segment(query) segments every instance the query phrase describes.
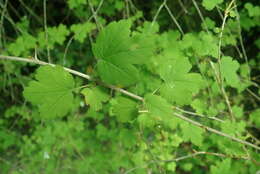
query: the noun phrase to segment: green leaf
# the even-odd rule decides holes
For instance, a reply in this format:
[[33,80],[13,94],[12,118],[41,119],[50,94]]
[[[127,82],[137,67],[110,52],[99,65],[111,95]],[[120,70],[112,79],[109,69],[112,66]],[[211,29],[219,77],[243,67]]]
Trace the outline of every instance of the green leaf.
[[74,81],[72,76],[60,66],[50,67],[52,66],[43,66],[38,68],[35,76],[36,80],[31,81],[28,86],[24,88],[23,94],[26,100],[30,101],[33,104],[38,106],[42,118],[47,118],[52,119],[57,117],[61,117],[69,112],[73,104],[73,96],[72,91],[74,88]]
[[186,57],[175,57],[174,59],[170,59],[166,60],[162,63],[161,64],[159,71],[161,77],[165,82],[162,86],[160,90],[161,93],[167,100],[171,102],[175,102],[180,105],[189,104],[191,101],[193,94],[197,93],[199,90],[203,85],[203,81],[201,76],[197,73],[188,73],[191,68],[191,65]]
[[61,46],[64,42],[66,38],[69,34],[70,33],[66,26],[62,24],[58,25],[60,26],[50,27],[47,28],[48,38],[48,42],[46,41],[45,32],[40,32],[38,36],[38,40],[40,47],[40,48],[44,48],[48,45],[50,49],[53,49],[55,44],[60,44]]
[[206,17],[204,21],[201,25],[203,29],[207,29],[205,28],[213,30],[214,29],[216,24],[215,21],[212,20],[208,17]]
[[215,6],[222,3],[224,1],[222,0],[203,0],[202,4],[207,10],[211,10],[215,8]]
[[94,55],[98,60],[97,69],[100,76],[103,81],[110,84],[126,86],[134,84],[138,79],[138,69],[133,65],[138,64],[144,64],[152,56],[153,52],[153,47],[152,43],[147,35],[141,34],[137,34],[130,36],[130,30],[131,22],[127,20],[122,20],[118,22],[112,22],[100,32],[98,36],[95,44],[93,44],[92,48]]
[[231,162],[230,158],[226,159],[221,162],[218,162],[215,166],[211,166],[210,169],[211,172],[209,173],[214,174],[229,174],[230,172]]
[[90,106],[93,110],[97,111],[101,109],[102,109],[102,102],[106,102],[109,98],[109,96],[103,88],[97,87],[93,87],[95,88],[87,88],[83,89],[81,93],[84,95],[86,104],[90,105]]
[[134,131],[130,129],[126,129],[124,128],[120,130],[119,137],[118,141],[122,142],[122,143],[125,147],[129,148],[133,147],[136,143],[136,138],[135,131]]
[[260,109],[258,109],[256,110],[250,114],[250,121],[252,122],[259,127],[260,123]]
[[254,6],[250,3],[246,3],[244,6],[247,10],[250,17],[259,16],[260,16],[260,6]]
[[234,115],[238,118],[242,118],[243,116],[243,108],[236,105],[232,107],[232,109],[234,113]]
[[137,82],[139,78],[138,71],[133,65],[124,65],[124,69],[121,65],[122,64],[113,63],[115,64],[108,62],[110,61],[99,60],[97,64],[98,72],[101,77],[102,80],[107,83],[121,86],[127,86],[133,84]]
[[157,120],[167,121],[167,120],[170,116],[171,118],[173,113],[171,105],[163,98],[160,96],[149,94],[148,93],[145,97],[145,104],[147,108],[149,113],[152,115],[157,117],[159,119]]
[[244,121],[236,122],[231,122],[230,120],[226,120],[222,125],[221,123],[221,130],[225,133],[227,133],[231,135],[238,135],[244,132],[245,131],[246,123]]
[[204,100],[196,99],[192,101],[191,105],[196,111],[196,113],[201,114],[203,114],[207,109],[207,104]]
[[88,33],[92,30],[95,29],[95,24],[88,22],[81,24],[73,24],[70,29],[74,32],[74,36],[75,40],[77,40],[81,43],[83,43],[84,39],[86,38]]
[[151,115],[147,114],[148,113],[144,113],[140,115],[137,117],[137,119],[138,123],[144,127],[153,128],[156,124],[156,123],[155,119],[151,118]]
[[12,55],[19,56],[25,54],[29,54],[29,52],[30,50],[35,48],[36,46],[36,39],[31,35],[27,33],[23,33],[23,35],[22,35],[15,40],[15,42],[11,43],[7,48],[9,53],[14,54]]
[[174,172],[176,170],[176,166],[177,166],[175,162],[170,162],[172,163],[168,163],[167,166],[167,170],[172,171],[170,172]]
[[127,122],[133,120],[133,119],[137,114],[137,103],[134,101],[125,97],[120,96],[111,101],[112,105],[112,112],[116,117],[116,119],[120,122]]
[[186,122],[182,122],[184,123],[180,123],[180,125],[182,132],[183,136],[182,138],[186,141],[190,141],[194,144],[198,146],[201,146],[202,144],[203,138],[202,133],[203,135],[203,129],[200,128],[190,124]]
[[232,58],[228,56],[223,56],[225,57],[222,57],[220,65],[220,69],[221,73],[225,80],[227,84],[235,88],[239,87],[240,85],[240,81],[238,76],[237,73],[236,73],[239,68],[239,64],[236,60],[232,60]]
[[70,9],[76,8],[82,6],[82,5],[86,5],[87,4],[87,0],[68,0],[68,5]]

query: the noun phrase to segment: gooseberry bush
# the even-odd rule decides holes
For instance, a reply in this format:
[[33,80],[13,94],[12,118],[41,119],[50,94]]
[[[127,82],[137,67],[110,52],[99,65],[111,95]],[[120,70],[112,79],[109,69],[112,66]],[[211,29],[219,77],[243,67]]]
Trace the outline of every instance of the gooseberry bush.
[[260,172],[260,133],[260,111],[259,107],[260,95],[259,85],[260,55],[260,39],[256,37],[260,23],[260,8],[256,1],[220,0],[137,1],[133,0],[76,0],[58,1],[36,0],[30,1],[22,0],[8,1],[0,1],[0,95],[0,174],[53,174],[58,173],[69,174],[73,173],[84,174],[194,174],[210,173],[215,174],[254,174]]

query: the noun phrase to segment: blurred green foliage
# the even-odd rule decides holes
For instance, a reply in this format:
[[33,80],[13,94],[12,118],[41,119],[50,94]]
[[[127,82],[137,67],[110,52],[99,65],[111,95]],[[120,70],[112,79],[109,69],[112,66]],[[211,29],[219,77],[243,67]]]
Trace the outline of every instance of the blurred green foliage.
[[[29,59],[36,59],[61,65],[55,68],[44,66],[37,69],[39,65],[0,60],[0,174],[33,174],[38,173],[51,174],[58,173],[69,174],[73,173],[84,174],[124,174],[128,173],[143,174],[152,173],[223,174],[234,173],[238,174],[255,173],[260,170],[259,163],[260,159],[259,151],[214,134],[209,133],[202,129],[173,116],[173,110],[206,125],[259,146],[260,142],[259,78],[260,62],[260,40],[257,36],[260,23],[260,7],[258,1],[188,0],[165,1],[159,0],[152,1],[144,0],[87,0],[47,1],[33,0],[0,0],[0,55],[20,56]],[[100,81],[121,87],[133,93],[144,97],[144,102],[137,101],[116,91],[99,86]],[[60,67],[65,66],[90,75],[97,80],[91,81],[69,74]],[[222,90],[224,90],[228,98],[234,119],[230,120],[230,110]],[[223,29],[223,17],[227,17]]]

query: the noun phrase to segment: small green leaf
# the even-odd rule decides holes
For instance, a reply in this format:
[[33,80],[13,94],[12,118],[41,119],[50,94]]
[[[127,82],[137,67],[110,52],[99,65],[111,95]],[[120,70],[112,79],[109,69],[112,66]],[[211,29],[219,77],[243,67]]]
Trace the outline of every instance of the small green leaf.
[[66,38],[69,34],[70,33],[66,26],[62,24],[58,25],[60,26],[50,27],[47,28],[48,40],[46,40],[45,32],[40,32],[38,35],[38,41],[40,48],[44,48],[45,49],[47,45],[48,45],[50,49],[53,49],[55,45],[56,44],[60,44],[61,46],[64,42]]
[[234,113],[234,115],[238,118],[242,118],[243,116],[243,108],[236,105],[232,107],[232,109]]
[[255,125],[259,127],[260,123],[260,109],[258,109],[256,110],[250,114],[250,121],[254,123]]
[[260,6],[254,6],[250,3],[246,3],[244,6],[247,10],[250,17],[259,16],[260,16]]
[[167,121],[167,117],[171,117],[173,113],[171,105],[163,98],[160,96],[149,94],[148,93],[145,97],[145,103],[147,107],[148,111],[151,115],[155,116],[160,120]]
[[223,56],[221,60],[220,69],[222,75],[226,81],[227,84],[235,88],[238,87],[239,87],[240,84],[239,83],[240,81],[238,76],[237,73],[236,73],[239,68],[239,64],[236,60],[232,60],[232,58],[228,56]]
[[102,102],[106,102],[109,98],[109,96],[104,89],[103,89],[99,87],[95,87],[93,88],[87,88],[83,89],[81,93],[84,95],[86,104],[90,105],[90,106],[93,110],[97,111],[101,109],[102,109]]
[[68,0],[68,5],[70,9],[76,8],[82,6],[82,5],[86,5],[87,4],[87,0]]
[[7,48],[9,53],[14,54],[12,55],[18,56],[26,54],[26,53],[29,54],[29,51],[35,48],[36,46],[36,38],[35,38],[31,35],[27,33],[22,33],[24,34],[20,36],[14,41],[16,42],[11,43]]
[[81,43],[83,43],[84,39],[86,38],[88,33],[92,30],[95,29],[95,24],[88,22],[81,24],[73,24],[70,29],[74,32],[74,36],[75,40],[77,40]]
[[202,4],[207,10],[211,10],[215,8],[216,6],[217,5],[222,3],[224,1],[222,0],[203,0]]
[[207,104],[204,100],[196,99],[192,101],[191,105],[196,111],[196,113],[201,114],[203,114],[207,109]]
[[24,88],[23,94],[25,98],[33,104],[38,105],[40,113],[43,118],[47,118],[52,119],[57,117],[61,117],[69,112],[73,104],[73,96],[72,91],[74,88],[74,81],[72,76],[60,66],[50,67],[52,66],[43,66],[38,68],[37,72],[35,76],[36,80],[31,81],[28,86]]
[[202,24],[202,28],[204,29],[208,28],[206,29],[212,29],[213,30],[214,29],[216,24],[215,21],[212,20],[208,17],[207,16]]
[[202,133],[203,135],[203,130],[200,128],[190,124],[186,122],[182,122],[184,123],[180,123],[181,128],[183,136],[182,138],[186,141],[190,141],[196,145],[199,146],[203,145],[202,144],[203,138]]
[[221,162],[217,162],[215,166],[211,166],[210,169],[211,172],[209,173],[214,174],[229,174],[230,172],[231,162],[230,158],[228,158],[226,159]]
[[174,162],[170,162],[172,163],[168,163],[167,166],[167,170],[168,170],[172,172],[174,172],[176,169],[176,163]]
[[115,98],[112,102],[112,111],[115,115],[118,121],[121,122],[127,122],[132,120],[137,114],[137,103],[134,101],[125,97],[120,97],[122,96]]

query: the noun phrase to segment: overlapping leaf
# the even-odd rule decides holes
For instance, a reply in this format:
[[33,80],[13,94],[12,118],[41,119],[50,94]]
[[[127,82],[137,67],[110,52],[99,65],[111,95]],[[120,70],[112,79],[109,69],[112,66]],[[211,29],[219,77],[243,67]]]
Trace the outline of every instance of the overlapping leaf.
[[123,122],[127,122],[132,120],[137,114],[137,103],[134,101],[125,97],[120,97],[122,96],[115,98],[112,102],[112,111],[115,115],[118,121]]
[[239,78],[236,72],[239,68],[239,64],[236,60],[232,60],[232,58],[228,56],[224,56],[221,60],[221,64],[220,69],[221,73],[225,80],[227,84],[233,87],[238,87],[240,86],[239,82]]
[[145,35],[141,34],[137,34],[133,36],[130,36],[131,32],[130,30],[131,22],[127,20],[122,20],[118,22],[113,22],[103,29],[98,36],[95,44],[93,44],[92,49],[95,56],[98,59],[97,68],[98,73],[103,81],[110,84],[125,86],[132,85],[138,81],[138,69],[133,65],[138,64],[142,64],[149,60],[149,59],[153,53],[153,42]]
[[203,0],[202,4],[207,10],[211,10],[215,8],[217,5],[222,3],[224,1],[222,0]]
[[145,102],[149,112],[152,115],[158,117],[158,119],[167,118],[168,116],[168,118],[172,116],[172,110],[171,106],[165,99],[160,96],[149,94],[148,93],[145,97]]
[[104,102],[108,100],[109,99],[109,95],[104,91],[105,90],[99,87],[95,87],[93,88],[87,88],[83,89],[81,93],[83,94],[85,98],[85,102],[96,111],[100,110],[101,108],[102,110],[102,102]]
[[192,97],[192,95],[198,92],[199,90],[203,85],[203,81],[201,76],[197,73],[189,73],[190,69],[191,69],[191,65],[186,57],[180,57],[176,56],[178,57],[168,59],[164,62],[161,64],[159,72],[161,77],[165,82],[165,83],[161,88],[160,92],[165,98],[171,102],[175,102],[178,104],[182,105],[186,104],[190,104]]
[[73,104],[73,96],[72,91],[74,87],[74,82],[73,77],[60,66],[53,67],[49,66],[43,66],[38,69],[35,78],[37,79],[30,82],[28,86],[24,90],[23,94],[25,98],[33,104],[38,106],[40,113],[43,118],[52,118],[59,117],[63,116],[69,112]]
[[203,129],[200,128],[190,124],[186,122],[182,122],[180,125],[182,131],[183,137],[184,140],[186,141],[190,141],[194,144],[198,146],[201,146],[202,144],[203,138],[202,133],[203,135]]

